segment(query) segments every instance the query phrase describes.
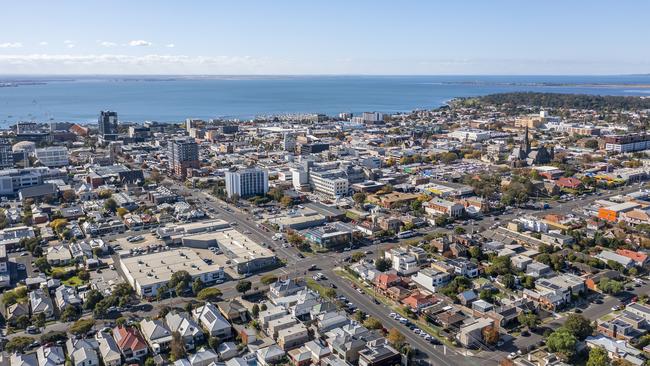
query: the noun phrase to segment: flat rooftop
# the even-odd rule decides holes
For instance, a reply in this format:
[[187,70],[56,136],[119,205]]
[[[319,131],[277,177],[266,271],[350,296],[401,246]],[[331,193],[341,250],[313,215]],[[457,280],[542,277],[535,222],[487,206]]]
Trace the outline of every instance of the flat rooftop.
[[222,267],[215,265],[208,265],[192,249],[178,249],[176,250],[166,251],[133,257],[121,258],[122,268],[129,272],[125,274],[131,277],[142,286],[169,281],[173,273],[184,270],[188,272],[192,277],[200,275],[204,273],[220,271]]

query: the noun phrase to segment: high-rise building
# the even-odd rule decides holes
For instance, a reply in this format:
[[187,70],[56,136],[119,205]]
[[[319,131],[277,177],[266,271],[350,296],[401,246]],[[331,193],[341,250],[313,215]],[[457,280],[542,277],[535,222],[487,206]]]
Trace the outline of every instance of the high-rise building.
[[13,153],[11,144],[8,139],[0,138],[0,168],[6,168],[13,167],[14,163]]
[[168,150],[169,166],[174,175],[180,178],[186,178],[188,169],[197,169],[200,167],[199,158],[199,150],[198,145],[194,139],[187,137],[183,137],[181,138],[177,138],[169,142]]
[[265,170],[257,168],[246,169],[226,172],[225,178],[228,197],[232,197],[236,195],[240,197],[248,197],[258,195],[265,195],[268,191],[268,172]]
[[109,141],[116,141],[118,137],[118,119],[117,112],[109,111],[101,111],[98,120],[98,127],[99,137],[102,142]]
[[288,133],[284,133],[283,138],[283,150],[287,151],[288,152],[294,152],[296,147],[296,138],[295,134],[287,132]]

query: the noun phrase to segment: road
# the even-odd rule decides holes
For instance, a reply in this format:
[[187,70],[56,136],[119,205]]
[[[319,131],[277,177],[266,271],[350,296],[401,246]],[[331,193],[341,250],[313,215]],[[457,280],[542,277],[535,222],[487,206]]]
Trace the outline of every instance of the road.
[[388,316],[391,310],[382,304],[375,304],[373,300],[366,294],[361,294],[354,289],[347,280],[340,277],[330,269],[323,271],[327,278],[326,282],[334,283],[337,287],[337,292],[345,297],[362,311],[367,314],[380,320],[386,329],[396,328],[404,335],[408,343],[420,352],[427,356],[423,361],[431,365],[465,365],[469,366],[488,365],[496,365],[498,360],[481,359],[464,356],[444,345],[433,345],[414,333],[407,327]]

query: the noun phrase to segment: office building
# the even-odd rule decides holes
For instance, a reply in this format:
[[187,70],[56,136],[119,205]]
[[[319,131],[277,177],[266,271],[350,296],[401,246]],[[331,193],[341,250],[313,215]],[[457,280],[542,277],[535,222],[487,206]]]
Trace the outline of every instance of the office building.
[[177,138],[169,142],[168,154],[170,171],[176,176],[183,179],[187,176],[188,169],[197,169],[200,167],[199,158],[199,149],[198,145],[194,139],[185,137],[186,138]]
[[98,120],[98,127],[99,137],[100,141],[104,142],[109,141],[116,141],[118,136],[118,121],[117,112],[109,111],[101,111]]
[[69,162],[68,157],[68,148],[61,146],[52,146],[50,147],[40,148],[35,150],[35,155],[39,162],[43,165],[49,167],[58,167],[67,166]]
[[630,134],[626,135],[618,135],[606,136],[603,138],[605,145],[605,150],[613,152],[621,152],[623,153],[628,152],[641,151],[650,149],[650,135],[642,134]]
[[335,199],[335,198],[340,197],[348,196],[350,192],[350,187],[348,178],[343,170],[328,170],[330,171],[314,172],[310,172],[309,179],[314,192],[319,193],[327,197]]
[[9,168],[13,167],[14,163],[12,146],[7,139],[0,138],[0,168]]
[[268,191],[268,171],[257,168],[246,169],[226,172],[225,176],[226,184],[226,190],[229,198],[235,196],[242,197],[247,197],[259,195],[265,195]]
[[283,136],[283,150],[289,152],[294,152],[296,148],[296,138],[295,134],[291,133],[284,133]]

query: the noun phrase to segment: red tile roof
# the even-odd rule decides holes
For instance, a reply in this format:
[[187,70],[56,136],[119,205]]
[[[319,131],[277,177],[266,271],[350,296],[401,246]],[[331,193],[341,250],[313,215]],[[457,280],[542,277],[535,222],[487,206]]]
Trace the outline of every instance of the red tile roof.
[[648,255],[644,253],[634,251],[626,249],[617,249],[616,252],[618,254],[629,258],[638,263],[643,263],[648,259]]
[[129,349],[134,352],[138,350],[145,349],[147,348],[147,344],[137,329],[133,327],[127,327],[117,326],[114,330],[114,337],[119,348],[123,350]]

